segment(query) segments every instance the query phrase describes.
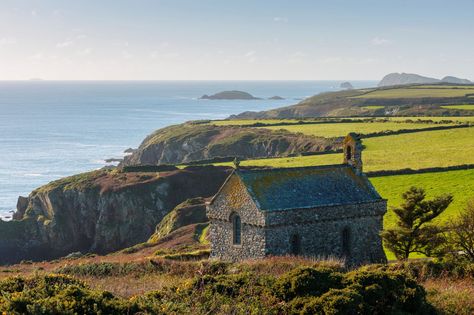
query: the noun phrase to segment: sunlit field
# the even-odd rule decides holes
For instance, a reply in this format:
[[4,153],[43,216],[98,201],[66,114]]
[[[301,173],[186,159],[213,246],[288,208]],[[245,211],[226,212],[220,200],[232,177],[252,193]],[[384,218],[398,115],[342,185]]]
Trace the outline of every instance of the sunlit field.
[[[351,132],[362,134],[366,134],[387,131],[395,131],[405,129],[422,129],[435,126],[435,125],[416,123],[379,122],[369,122],[365,123],[339,123],[317,124],[308,124],[280,126],[261,127],[274,130],[284,129],[295,133],[299,132],[310,135],[321,137],[337,137],[344,136]],[[450,125],[448,124],[435,124],[437,126]]]
[[444,86],[441,88],[435,87],[431,88],[423,87],[404,88],[381,90],[376,90],[363,95],[352,97],[355,98],[419,98],[462,97],[473,93],[474,93],[474,87],[466,88],[461,88]]
[[457,105],[441,106],[442,108],[451,109],[468,110],[474,110],[474,104],[467,104],[463,105]]
[[363,155],[364,162],[368,170],[372,171],[379,170],[389,170],[409,168],[416,169],[435,167],[443,167],[466,164],[474,164],[474,128],[462,128],[445,130],[421,132],[364,139],[363,143],[366,148]]

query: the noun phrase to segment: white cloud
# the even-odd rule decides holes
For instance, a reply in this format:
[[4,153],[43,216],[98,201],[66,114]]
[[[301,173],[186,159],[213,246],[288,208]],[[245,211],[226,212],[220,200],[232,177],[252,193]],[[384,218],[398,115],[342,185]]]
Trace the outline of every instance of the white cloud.
[[67,41],[57,43],[56,46],[58,48],[64,48],[72,45],[75,43],[71,40],[65,40]]
[[299,51],[292,53],[289,57],[288,61],[291,63],[298,63],[304,60],[305,57],[307,57],[307,54],[303,52]]
[[85,48],[85,49],[78,51],[77,50],[77,55],[81,56],[85,56],[91,54],[92,50],[91,48]]
[[32,10],[31,13],[32,16],[37,16],[38,14],[36,10]]
[[36,61],[43,60],[45,56],[43,55],[45,54],[38,52],[40,53],[33,54],[35,55],[30,56],[30,59]]
[[251,57],[255,55],[257,53],[254,51],[250,51],[248,52],[243,56],[247,57]]
[[371,44],[375,46],[385,46],[393,44],[391,43],[393,42],[387,39],[378,37],[376,37],[371,40]]
[[288,22],[288,18],[286,17],[274,17],[273,20],[274,22],[279,23],[286,23]]
[[244,54],[245,59],[246,58],[248,62],[253,63],[257,61],[256,54],[256,52],[252,50],[253,51],[250,51]]
[[133,55],[127,51],[123,50],[121,54],[122,58],[126,59],[130,59],[133,58]]
[[17,44],[15,43],[17,42],[15,38],[9,37],[3,37],[5,38],[0,38],[0,46],[9,45]]
[[323,64],[335,64],[339,63],[343,61],[343,58],[339,57],[328,57],[321,60],[319,61]]

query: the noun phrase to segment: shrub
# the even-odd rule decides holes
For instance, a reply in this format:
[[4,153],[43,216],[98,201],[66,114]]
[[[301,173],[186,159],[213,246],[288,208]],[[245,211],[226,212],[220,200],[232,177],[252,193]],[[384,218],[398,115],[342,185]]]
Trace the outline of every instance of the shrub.
[[0,282],[1,291],[0,298],[0,311],[7,313],[34,314],[121,314],[133,311],[135,307],[126,301],[115,297],[111,293],[104,291],[95,291],[91,290],[80,281],[67,276],[59,275],[47,275],[40,277],[36,277],[29,279],[16,278],[7,280]]
[[425,290],[412,279],[399,272],[357,270],[347,274],[344,281],[346,285],[353,290],[357,291],[363,298],[364,306],[365,311],[371,314],[384,314],[398,312],[417,312],[422,314],[427,304]]
[[304,267],[302,268],[298,268],[284,275],[277,280],[273,288],[273,291],[276,296],[287,301],[299,296],[313,295],[316,296],[323,294],[332,288],[337,288],[341,287],[342,274],[335,272],[328,268],[318,268]]

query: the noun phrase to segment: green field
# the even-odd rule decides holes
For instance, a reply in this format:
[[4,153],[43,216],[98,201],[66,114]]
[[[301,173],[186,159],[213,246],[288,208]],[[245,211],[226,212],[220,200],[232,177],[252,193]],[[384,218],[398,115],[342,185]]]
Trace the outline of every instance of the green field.
[[460,122],[465,123],[474,122],[474,116],[446,116],[424,117],[417,117],[411,116],[409,117],[386,117],[386,119],[388,119],[392,121],[399,121],[414,120],[412,121],[420,120],[424,121],[429,120],[436,122],[449,120],[452,121]]
[[474,110],[474,104],[467,104],[463,105],[453,105],[441,106],[442,108],[451,109],[468,110]]
[[241,120],[219,120],[213,121],[210,123],[219,126],[223,126],[234,125],[243,126],[250,125],[258,123],[270,124],[285,123],[296,123],[299,121],[295,119],[267,119],[255,120],[251,119],[247,120],[243,120],[239,119]]
[[[339,123],[317,124],[307,124],[283,126],[279,126],[261,127],[274,130],[284,129],[295,133],[299,132],[310,135],[322,137],[335,137],[344,136],[351,132],[357,132],[355,133],[365,134],[384,131],[394,131],[404,129],[422,129],[432,127],[433,125],[422,123],[409,123],[387,122],[370,122],[366,123]],[[435,126],[443,126],[443,124],[438,124]]]
[[[451,193],[454,197],[454,201],[442,215],[437,218],[435,222],[447,222],[463,210],[469,200],[474,199],[474,170],[461,170],[455,171],[428,173],[423,174],[403,175],[386,176],[369,178],[382,197],[388,199],[389,207],[398,206],[402,203],[401,194],[412,186],[422,187],[426,190],[428,198],[447,193]],[[396,218],[390,209],[384,218],[384,227],[394,227]]]
[[[370,178],[372,183],[383,198],[388,199],[388,204],[389,208],[387,213],[384,217],[384,228],[390,228],[396,226],[396,217],[391,207],[398,207],[402,202],[401,194],[407,190],[410,186],[415,186],[424,188],[427,194],[428,199],[444,194],[449,193],[453,195],[454,199],[451,205],[447,208],[443,214],[436,218],[434,222],[439,224],[443,224],[455,217],[464,209],[468,201],[474,198],[474,170],[463,170],[459,171],[455,171],[408,175],[403,175],[387,176]],[[386,250],[388,259],[395,259],[394,255]],[[412,257],[421,257],[421,255],[412,255]]]
[[[227,125],[243,126],[252,125],[257,123],[268,124],[281,124],[279,123],[297,124],[301,121],[308,122],[326,120],[330,121],[333,120],[339,120],[342,118],[336,118],[324,117],[326,118],[305,119],[301,120],[301,119],[254,119],[245,120],[241,119],[237,120],[219,120],[213,121],[210,123],[219,126],[229,126]],[[470,122],[474,122],[474,116],[446,116],[424,117],[406,116],[408,117],[365,117],[361,116],[359,117],[351,117],[350,120],[365,120],[369,119],[382,120],[388,120],[396,122],[404,122],[408,120],[419,121],[425,121],[430,120],[436,122],[443,121],[464,122],[462,123]],[[384,108],[384,106],[365,106],[364,108],[373,110],[381,108]],[[286,126],[281,126],[282,129]],[[459,106],[465,106],[464,104]]]
[[454,97],[463,97],[467,94],[474,93],[474,87],[466,88],[450,88],[445,87],[441,88],[404,88],[388,89],[386,90],[382,89],[371,92],[359,96],[355,96],[352,98],[379,98],[383,99],[392,98],[431,98]]
[[386,107],[385,106],[369,105],[371,106],[366,106],[362,107],[363,109],[372,110],[382,109]]
[[[261,159],[247,160],[241,161],[240,166],[269,166],[278,168],[291,167],[300,167],[322,165],[338,164],[342,163],[342,156],[339,152],[338,154],[329,154],[306,156],[291,157],[275,158]],[[231,166],[234,164],[231,162],[226,162],[224,163],[214,163],[214,165],[225,166]]]
[[370,171],[383,170],[392,170],[408,168],[417,169],[432,167],[442,167],[466,164],[474,164],[474,128],[467,128],[433,131],[420,132],[381,137],[369,138],[362,141],[365,147],[363,158],[366,169]]
[[[466,164],[474,164],[474,127],[434,131],[427,131],[388,136],[369,138],[362,140],[365,147],[363,154],[364,171],[396,170],[408,168],[417,169],[452,166]],[[300,167],[341,163],[341,154],[332,154],[279,158],[247,160],[241,162],[241,166]],[[292,127],[313,127],[322,125],[301,125]],[[217,163],[216,165],[232,165],[232,163]],[[331,124],[331,126],[346,125],[344,124]]]

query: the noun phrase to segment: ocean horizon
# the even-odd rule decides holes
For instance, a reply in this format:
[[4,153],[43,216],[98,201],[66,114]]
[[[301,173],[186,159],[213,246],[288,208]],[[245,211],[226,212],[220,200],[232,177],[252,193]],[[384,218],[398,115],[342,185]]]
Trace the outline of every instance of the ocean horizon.
[[[105,160],[111,158],[122,158],[127,148],[136,148],[147,135],[159,128],[191,120],[208,119],[221,119],[246,111],[260,111],[295,104],[302,99],[322,92],[339,90],[342,80],[334,81],[46,81],[31,80],[27,81],[0,81],[0,144],[3,154],[0,160],[0,219],[8,220],[15,209],[18,196],[26,196],[34,189],[51,181],[67,176],[100,168],[108,164]],[[199,100],[203,94],[213,94],[225,90],[241,90],[263,99],[259,100]],[[377,81],[351,81],[355,88],[374,87]],[[268,100],[273,96],[281,96],[285,100]]]

